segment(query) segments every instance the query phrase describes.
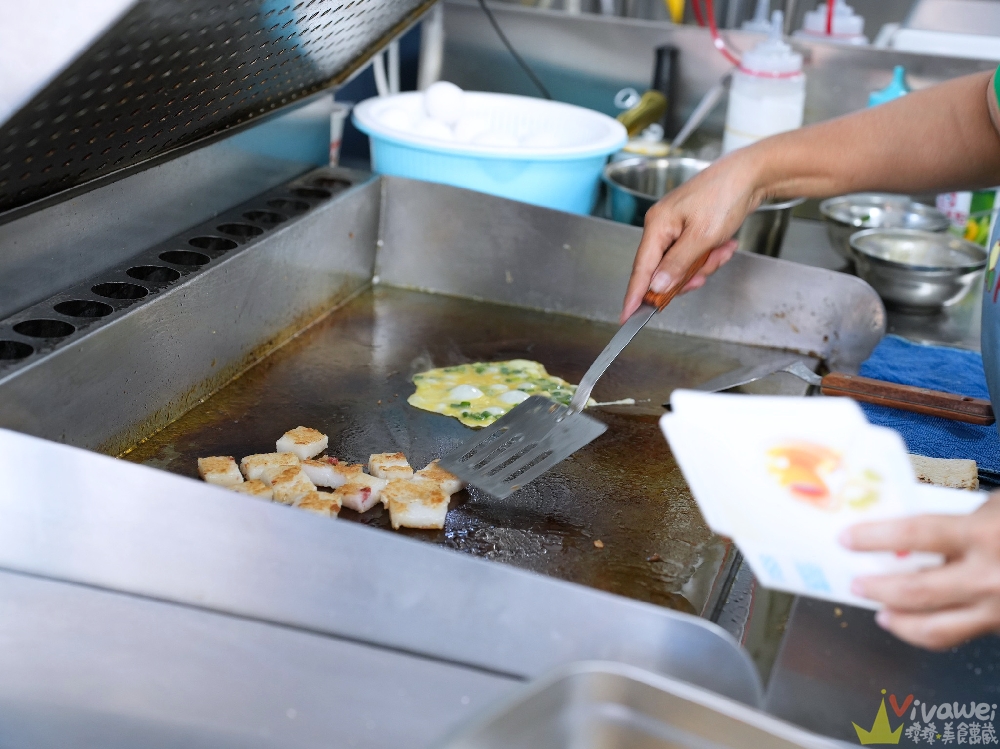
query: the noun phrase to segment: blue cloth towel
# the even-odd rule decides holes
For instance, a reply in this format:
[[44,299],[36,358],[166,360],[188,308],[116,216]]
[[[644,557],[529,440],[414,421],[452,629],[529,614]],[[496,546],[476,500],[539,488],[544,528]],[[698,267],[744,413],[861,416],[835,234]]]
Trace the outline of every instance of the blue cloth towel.
[[[975,352],[943,347],[916,344],[895,336],[886,336],[859,370],[862,376],[969,396],[989,399],[981,355]],[[910,452],[931,457],[975,459],[982,474],[1000,479],[1000,439],[996,426],[980,426],[863,403],[862,407],[870,422],[895,429],[901,434]]]

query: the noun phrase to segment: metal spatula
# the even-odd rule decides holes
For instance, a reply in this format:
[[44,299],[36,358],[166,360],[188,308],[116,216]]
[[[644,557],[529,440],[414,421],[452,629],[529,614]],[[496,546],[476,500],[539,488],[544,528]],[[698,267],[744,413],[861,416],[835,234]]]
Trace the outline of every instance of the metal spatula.
[[707,253],[690,267],[682,280],[669,291],[660,295],[648,290],[639,309],[629,317],[583,377],[568,407],[541,396],[532,396],[476,435],[456,450],[441,458],[439,465],[464,481],[498,498],[506,497],[592,441],[608,428],[605,424],[581,412],[586,405],[595,384],[623,349],[656,313],[664,308],[701,268],[707,259]]
[[716,392],[751,383],[777,372],[787,372],[818,388],[823,395],[849,397],[855,400],[968,423],[987,426],[996,422],[990,401],[981,399],[842,373],[833,372],[821,377],[808,368],[799,357],[792,355],[759,365],[739,368],[701,384],[693,389],[706,392]]

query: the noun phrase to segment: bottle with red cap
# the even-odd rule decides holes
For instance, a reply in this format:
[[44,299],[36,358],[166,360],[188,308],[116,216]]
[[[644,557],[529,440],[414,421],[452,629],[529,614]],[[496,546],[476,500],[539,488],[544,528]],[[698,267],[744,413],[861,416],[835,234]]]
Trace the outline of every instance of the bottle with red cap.
[[722,152],[727,153],[771,135],[795,129],[802,125],[804,113],[806,76],[802,71],[803,59],[782,38],[783,16],[782,11],[774,11],[771,20],[771,27],[768,39],[742,55],[740,67],[734,72],[729,97]]

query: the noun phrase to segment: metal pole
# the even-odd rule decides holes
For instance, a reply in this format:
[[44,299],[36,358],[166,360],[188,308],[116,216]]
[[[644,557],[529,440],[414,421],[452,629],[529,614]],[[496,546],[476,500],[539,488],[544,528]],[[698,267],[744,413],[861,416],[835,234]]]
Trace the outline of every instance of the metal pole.
[[424,19],[421,25],[421,47],[418,68],[418,90],[423,90],[440,79],[443,60],[444,40],[444,2],[438,2]]

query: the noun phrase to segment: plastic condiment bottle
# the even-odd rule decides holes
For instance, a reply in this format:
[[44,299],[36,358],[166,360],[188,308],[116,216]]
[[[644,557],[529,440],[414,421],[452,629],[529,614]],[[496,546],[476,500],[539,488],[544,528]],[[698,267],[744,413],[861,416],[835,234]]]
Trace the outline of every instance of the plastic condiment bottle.
[[773,11],[769,38],[744,54],[740,66],[734,73],[728,101],[728,108],[723,141],[723,152],[727,153],[771,135],[795,129],[802,125],[804,112],[806,76],[802,71],[802,56],[794,52],[782,38],[783,15],[781,11]]
[[820,3],[816,9],[805,13],[802,30],[795,32],[794,36],[813,39],[822,38],[823,40],[849,44],[869,44],[869,39],[863,35],[864,25],[864,17],[855,13],[853,8],[844,0],[828,0],[835,2],[832,24],[832,34],[827,34],[827,23],[828,7],[827,3]]
[[769,33],[771,26],[769,19],[770,4],[769,0],[757,0],[753,18],[743,22],[741,30],[757,33]]
[[895,66],[891,83],[884,89],[871,92],[869,97],[868,104],[869,108],[901,97],[911,92],[911,90],[906,82],[906,72],[904,66]]

